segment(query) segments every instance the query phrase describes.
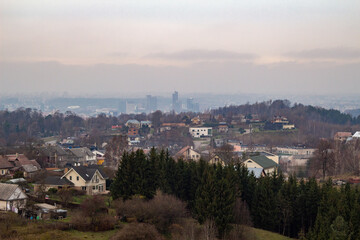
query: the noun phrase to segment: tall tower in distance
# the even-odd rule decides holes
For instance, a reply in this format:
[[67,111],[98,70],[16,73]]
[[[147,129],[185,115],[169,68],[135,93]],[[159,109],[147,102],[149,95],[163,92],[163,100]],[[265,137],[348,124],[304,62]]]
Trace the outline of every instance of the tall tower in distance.
[[179,100],[179,96],[177,91],[175,91],[172,95],[172,107],[174,111],[178,113],[181,112],[181,104]]

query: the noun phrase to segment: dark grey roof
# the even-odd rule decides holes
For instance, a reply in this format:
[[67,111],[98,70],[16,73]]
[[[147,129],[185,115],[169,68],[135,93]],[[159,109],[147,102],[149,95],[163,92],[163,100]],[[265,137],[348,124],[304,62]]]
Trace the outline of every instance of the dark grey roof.
[[258,156],[253,156],[249,158],[254,161],[265,169],[276,167],[277,167],[277,163],[276,163],[272,160],[266,157],[267,156],[260,155]]
[[74,148],[70,149],[70,150],[76,157],[81,158],[88,156],[94,156],[94,154],[90,151],[91,150],[85,147],[82,148]]
[[3,200],[8,200],[13,194],[19,186],[15,184],[12,184],[0,183],[0,199]]
[[61,176],[48,176],[43,179],[39,181],[36,182],[36,184],[54,185],[62,186],[65,185],[73,186],[74,184],[72,182],[65,178],[61,178]]
[[87,181],[91,180],[97,170],[98,170],[104,179],[108,178],[106,174],[105,174],[101,168],[95,165],[91,165],[89,166],[77,166],[72,168],[83,178],[83,179]]
[[55,154],[56,152],[57,156],[64,156],[68,154],[62,147],[58,145],[53,145],[55,146],[48,146],[44,148],[41,148],[40,150],[44,155],[53,157]]

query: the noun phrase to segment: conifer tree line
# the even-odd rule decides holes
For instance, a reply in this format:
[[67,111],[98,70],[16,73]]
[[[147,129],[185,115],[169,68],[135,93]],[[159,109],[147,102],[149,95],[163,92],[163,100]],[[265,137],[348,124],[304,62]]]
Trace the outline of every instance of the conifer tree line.
[[280,173],[275,173],[258,179],[252,174],[240,163],[234,163],[226,166],[216,165],[211,165],[202,160],[198,162],[191,161],[175,160],[169,156],[168,152],[163,150],[158,151],[154,147],[147,156],[142,150],[129,153],[125,152],[111,187],[111,192],[113,199],[121,199],[125,201],[135,195],[140,195],[152,200],[157,190],[173,195],[187,203],[188,208],[194,218],[201,224],[210,221],[214,222],[220,239],[224,237],[238,221],[235,216],[237,204],[239,200],[248,207],[254,227],[276,232],[290,237],[306,239],[360,239],[360,193],[359,189],[348,184],[340,188],[334,187],[331,181],[319,184],[315,179],[299,180],[292,176],[287,179]]

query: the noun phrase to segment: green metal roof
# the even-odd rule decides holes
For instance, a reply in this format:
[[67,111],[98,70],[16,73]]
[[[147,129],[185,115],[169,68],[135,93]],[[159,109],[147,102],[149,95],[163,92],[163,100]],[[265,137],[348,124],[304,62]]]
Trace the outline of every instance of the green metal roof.
[[277,165],[277,163],[270,159],[265,156],[261,155],[257,156],[252,156],[250,159],[258,164],[265,169],[266,169],[270,168],[278,166]]

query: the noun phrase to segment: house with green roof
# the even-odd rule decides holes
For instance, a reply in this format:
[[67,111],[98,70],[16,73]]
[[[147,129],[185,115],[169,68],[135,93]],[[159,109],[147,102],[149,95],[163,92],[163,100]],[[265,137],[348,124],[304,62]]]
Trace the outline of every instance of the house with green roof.
[[248,168],[263,168],[266,174],[270,174],[274,172],[277,169],[278,165],[276,162],[269,158],[263,155],[260,155],[256,156],[252,156],[244,162],[244,165]]

